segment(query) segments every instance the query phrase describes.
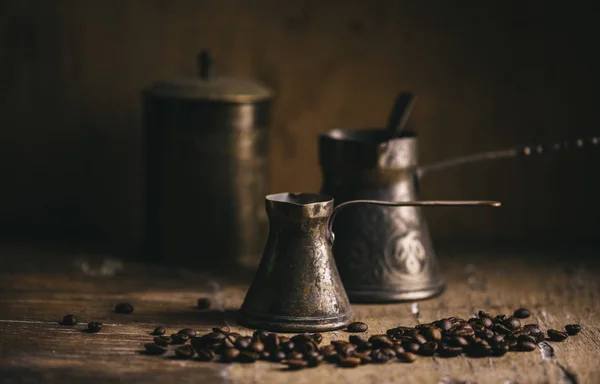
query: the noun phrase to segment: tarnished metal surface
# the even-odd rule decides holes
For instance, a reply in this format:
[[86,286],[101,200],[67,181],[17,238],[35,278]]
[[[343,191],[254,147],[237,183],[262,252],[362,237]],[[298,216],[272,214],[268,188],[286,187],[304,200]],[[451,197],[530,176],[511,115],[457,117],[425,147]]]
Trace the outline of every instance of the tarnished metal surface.
[[[340,212],[333,226],[336,237],[333,250],[337,266],[350,300],[354,302],[379,302],[413,300],[431,297],[442,292],[445,285],[431,242],[429,232],[420,207],[404,207],[393,209],[371,205],[358,205],[349,207]],[[395,201],[409,201],[418,200],[417,157],[417,140],[415,135],[408,133],[403,137],[385,141],[385,130],[359,130],[355,131],[331,131],[320,136],[320,163],[323,175],[322,193],[333,196],[338,204],[351,200],[364,199]]]
[[[214,84],[196,88],[194,84],[203,82],[212,83],[219,79],[198,79],[189,82],[190,87],[198,89],[202,97],[189,98],[187,91],[180,93],[165,93],[152,86],[144,92],[146,195],[146,212],[144,246],[144,256],[163,262],[169,262],[191,267],[236,266],[257,268],[267,232],[267,219],[261,204],[268,188],[268,127],[270,99],[249,103],[225,101],[230,89],[226,92]],[[207,89],[221,91],[219,101],[208,96]],[[175,82],[171,91],[182,84]]]
[[328,223],[334,207],[333,199],[329,196],[314,194],[296,194],[283,193],[266,196],[266,209],[269,220],[269,236],[259,268],[249,289],[240,311],[239,322],[244,325],[265,330],[288,332],[326,331],[342,328],[351,321],[352,311],[332,255],[331,245],[328,239]]

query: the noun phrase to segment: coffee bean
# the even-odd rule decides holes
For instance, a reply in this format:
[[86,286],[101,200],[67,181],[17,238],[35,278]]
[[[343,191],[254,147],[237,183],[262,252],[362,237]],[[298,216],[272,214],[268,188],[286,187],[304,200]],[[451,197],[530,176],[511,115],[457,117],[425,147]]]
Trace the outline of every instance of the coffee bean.
[[288,360],[304,359],[304,355],[301,353],[296,351],[292,351],[288,353],[287,352],[286,359]]
[[221,357],[221,360],[225,362],[232,362],[236,360],[240,354],[241,353],[239,349],[235,348],[229,348],[224,351],[224,352]]
[[98,332],[102,329],[103,323],[99,322],[91,322],[89,323],[88,324],[88,331],[92,333],[96,333]]
[[235,347],[241,350],[244,350],[248,348],[252,342],[252,338],[247,336],[243,336],[239,338],[238,338],[235,343]]
[[440,356],[445,357],[454,357],[460,355],[463,351],[464,350],[460,347],[456,347],[446,346],[442,348],[438,348],[437,352]]
[[178,334],[187,336],[188,338],[195,337],[196,335],[196,331],[190,328],[186,328],[184,329],[180,329],[182,330],[178,331]]
[[405,352],[405,350],[401,344],[394,344],[394,346],[392,348],[396,354],[403,353]]
[[534,342],[526,341],[520,341],[517,346],[518,350],[523,351],[532,351],[536,349],[536,345]]
[[493,322],[501,322],[505,320],[506,319],[506,315],[502,314],[498,314],[500,315],[495,316],[493,320],[495,321]]
[[383,348],[376,350],[372,351],[371,355],[370,355],[373,361],[373,363],[385,363],[395,358],[396,357],[396,353],[393,349],[389,348]]
[[531,343],[536,344],[536,338],[530,335],[521,335],[517,337],[517,342],[527,342]]
[[187,342],[189,338],[188,337],[187,335],[183,334],[172,334],[171,337],[171,342],[175,345],[183,344]]
[[442,330],[444,332],[449,330],[452,326],[452,324],[450,320],[446,319],[441,319],[436,322],[436,326]]
[[563,332],[553,329],[551,329],[547,331],[549,338],[553,341],[561,341],[565,340],[568,336],[568,334],[567,332]]
[[427,340],[436,342],[441,341],[442,337],[442,330],[436,327],[433,327],[428,329],[424,332],[424,335]]
[[392,341],[385,335],[374,335],[369,338],[369,342],[373,345],[374,348],[390,348],[394,345]]
[[197,308],[203,310],[209,309],[211,306],[211,300],[208,298],[199,298],[197,301]]
[[531,316],[531,312],[528,309],[524,308],[520,308],[516,310],[515,309],[513,316],[517,318],[521,318],[522,319],[527,318]]
[[324,357],[321,355],[317,353],[315,354],[317,355],[312,355],[308,356],[306,360],[308,364],[308,367],[317,367],[317,366],[321,365],[324,360]]
[[153,343],[146,343],[144,346],[148,354],[156,355],[160,355],[165,353],[167,352],[167,348],[163,346]]
[[69,326],[73,326],[77,324],[77,318],[75,315],[69,314],[65,316],[64,316],[60,324],[63,325]]
[[175,355],[180,358],[183,359],[189,359],[193,357],[195,352],[193,347],[190,345],[185,345],[181,347],[180,347],[175,350]]
[[317,345],[321,343],[323,339],[323,338],[322,334],[318,333],[316,333],[311,335],[314,341]]
[[287,361],[287,365],[290,370],[298,370],[306,368],[308,366],[308,362],[305,361],[300,359],[293,359]]
[[168,346],[170,341],[170,337],[160,336],[158,336],[153,339],[156,344],[166,347]]
[[358,347],[367,343],[368,343],[368,340],[362,336],[358,335],[350,335],[349,338],[349,342],[357,346]]
[[126,314],[130,314],[134,311],[134,307],[131,304],[127,303],[120,303],[115,306],[115,310],[113,310],[117,313]]
[[212,360],[215,356],[214,352],[212,350],[208,349],[199,349],[201,350],[196,350],[197,354],[197,359],[201,361],[208,361]]
[[364,332],[368,330],[368,325],[362,322],[353,322],[348,325],[346,330],[349,332]]
[[359,358],[353,357],[348,357],[341,359],[338,364],[340,367],[349,368],[354,368],[361,364],[361,360]]
[[288,353],[294,350],[295,345],[294,342],[290,341],[280,344],[280,350],[281,350],[286,353]]
[[415,361],[416,359],[416,355],[410,352],[404,352],[406,353],[399,354],[396,356],[399,361],[406,363],[411,363]]
[[420,346],[419,353],[420,355],[427,356],[432,356],[435,352],[436,351],[438,346],[436,342],[430,341],[429,341]]
[[499,334],[507,334],[511,333],[510,329],[505,326],[505,325],[498,323],[496,323],[491,329]]
[[325,356],[337,353],[334,345],[330,344],[331,345],[326,345],[320,348],[320,352]]
[[469,344],[468,340],[463,337],[459,336],[452,336],[452,337],[444,339],[450,346],[459,347],[465,347]]
[[158,336],[164,335],[166,331],[165,327],[161,326],[157,326],[159,327],[155,328],[152,334]]
[[492,345],[497,345],[503,342],[505,337],[504,335],[495,334],[490,338],[489,339],[489,343]]
[[427,341],[427,340],[423,335],[419,334],[418,334],[413,337],[413,341],[421,345],[426,343]]
[[480,324],[487,328],[489,328],[493,326],[493,321],[491,318],[487,317],[482,317],[484,318],[480,318]]
[[577,335],[581,330],[581,326],[578,324],[570,324],[565,326],[565,329],[568,334],[569,335],[574,336],[572,335]]
[[254,341],[249,345],[248,349],[253,352],[259,353],[259,354],[263,352],[264,350],[264,345],[262,342],[258,341]]
[[503,324],[508,328],[512,330],[519,329],[517,328],[521,327],[521,323],[520,320],[515,317],[509,317],[503,321]]
[[270,361],[275,362],[279,362],[285,359],[286,358],[286,354],[285,353],[281,351],[276,351],[278,352],[271,353],[270,360]]
[[409,343],[403,346],[407,352],[415,353],[419,353],[418,352],[420,348],[420,344],[416,343]]
[[369,354],[366,353],[356,352],[353,357],[361,359],[360,360],[361,364],[368,364],[372,362],[372,359]]

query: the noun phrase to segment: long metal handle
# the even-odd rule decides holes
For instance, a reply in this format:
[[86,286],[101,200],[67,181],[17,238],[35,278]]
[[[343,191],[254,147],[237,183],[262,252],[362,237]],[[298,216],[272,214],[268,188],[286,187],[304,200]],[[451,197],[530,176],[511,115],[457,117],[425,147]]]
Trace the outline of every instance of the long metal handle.
[[586,140],[580,139],[558,142],[552,144],[522,145],[502,150],[484,152],[450,159],[421,167],[416,171],[419,178],[430,172],[442,170],[460,165],[484,161],[508,158],[512,158],[520,156],[540,155],[546,153],[558,152],[574,148],[582,148],[586,146],[592,146],[596,147],[600,145],[600,137],[596,136]]
[[498,201],[444,201],[440,200],[426,201],[407,201],[401,202],[373,200],[351,200],[339,204],[334,209],[328,221],[328,239],[332,244],[335,238],[332,228],[334,219],[338,212],[345,207],[356,204],[368,204],[384,206],[402,207],[405,206],[420,206],[425,207],[432,206],[441,207],[464,206],[483,206],[498,207],[502,204]]

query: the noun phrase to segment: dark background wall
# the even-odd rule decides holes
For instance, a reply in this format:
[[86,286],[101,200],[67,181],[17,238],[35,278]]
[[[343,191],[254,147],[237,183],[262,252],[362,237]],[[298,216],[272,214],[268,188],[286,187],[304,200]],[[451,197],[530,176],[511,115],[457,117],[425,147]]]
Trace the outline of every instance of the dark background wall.
[[[594,13],[588,4],[539,1],[320,1],[78,0],[66,1],[2,0],[0,4],[0,220],[3,237],[59,241],[87,240],[114,250],[134,250],[139,241],[141,205],[140,89],[158,79],[195,74],[195,54],[205,46],[213,51],[217,74],[251,77],[265,82],[276,91],[271,137],[271,191],[317,191],[320,186],[316,134],[337,127],[351,128],[384,125],[396,92],[410,89],[419,97],[409,125],[420,134],[420,162],[424,164],[477,151],[502,148],[516,144],[592,135],[600,131],[596,117],[597,66],[593,58],[597,49]],[[579,151],[575,153],[471,165],[427,177],[422,183],[423,199],[499,199],[505,204],[502,209],[440,209],[426,212],[436,241],[460,240],[547,244],[597,240],[600,229],[598,171],[600,151]]]

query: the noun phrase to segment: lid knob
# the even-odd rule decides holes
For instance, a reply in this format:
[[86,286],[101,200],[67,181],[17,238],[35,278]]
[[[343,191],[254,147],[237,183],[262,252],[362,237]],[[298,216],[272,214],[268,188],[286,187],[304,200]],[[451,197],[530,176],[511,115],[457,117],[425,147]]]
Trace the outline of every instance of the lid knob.
[[197,63],[198,67],[199,75],[202,79],[209,79],[212,75],[212,58],[208,50],[203,50],[198,54],[197,59]]

